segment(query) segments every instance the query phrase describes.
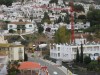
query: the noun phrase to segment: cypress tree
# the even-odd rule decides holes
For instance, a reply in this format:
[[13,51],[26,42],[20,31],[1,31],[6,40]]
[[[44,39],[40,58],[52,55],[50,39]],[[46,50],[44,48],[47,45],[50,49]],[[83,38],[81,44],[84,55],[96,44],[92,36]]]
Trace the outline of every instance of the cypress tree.
[[70,24],[69,15],[66,15],[64,18],[64,22],[68,24]]
[[79,51],[77,46],[77,51],[76,58],[76,62],[79,62]]
[[57,23],[63,22],[62,17],[60,15],[57,21]]
[[28,56],[24,51],[24,61],[28,61]]
[[80,59],[80,63],[83,63],[83,44],[81,44],[81,48]]
[[50,18],[47,12],[44,12],[44,16],[41,21],[42,24],[46,22],[46,23],[50,24],[51,22]]

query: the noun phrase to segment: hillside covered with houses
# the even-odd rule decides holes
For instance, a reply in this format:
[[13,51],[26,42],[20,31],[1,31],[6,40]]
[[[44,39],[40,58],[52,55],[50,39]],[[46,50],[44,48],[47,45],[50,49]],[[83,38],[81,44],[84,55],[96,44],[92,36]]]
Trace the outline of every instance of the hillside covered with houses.
[[[90,57],[90,61],[91,60],[88,64],[92,61],[100,62],[99,57],[100,59],[100,4],[97,4],[97,1],[99,2],[99,0],[96,1],[94,0],[84,1],[86,0],[78,0],[71,2],[73,1],[65,0],[17,0],[1,0],[0,3],[0,65],[4,65],[1,68],[0,66],[1,72],[3,67],[5,68],[7,66],[7,62],[10,61],[26,61],[27,57],[27,53],[28,51],[33,53],[32,57],[33,56],[35,51],[40,51],[38,57],[44,56],[48,56],[48,54],[50,58],[54,59],[59,62],[59,60],[63,62],[72,62],[76,60],[77,65],[78,64],[80,63],[84,65],[85,58],[86,56]],[[46,48],[39,48],[42,43],[43,47],[46,46]],[[39,67],[39,72],[43,70],[40,70],[40,65],[38,65]],[[95,68],[98,68],[99,71],[100,69],[96,66]],[[47,71],[46,69],[45,74]],[[79,59],[82,58],[81,60]],[[89,69],[90,71],[90,66]]]

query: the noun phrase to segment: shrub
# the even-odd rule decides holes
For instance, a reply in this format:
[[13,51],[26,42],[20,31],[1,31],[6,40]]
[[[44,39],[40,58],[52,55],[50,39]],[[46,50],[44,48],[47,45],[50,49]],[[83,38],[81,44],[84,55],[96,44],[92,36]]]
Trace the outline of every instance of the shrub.
[[84,57],[84,62],[85,64],[89,64],[91,62],[91,58],[89,56],[85,56],[87,57]]
[[28,61],[28,56],[25,52],[24,55],[24,61]]
[[9,33],[15,33],[15,32],[12,28],[11,30],[10,28]]
[[87,69],[87,70],[92,71],[100,71],[100,66],[97,61],[92,61],[92,62],[88,64]]

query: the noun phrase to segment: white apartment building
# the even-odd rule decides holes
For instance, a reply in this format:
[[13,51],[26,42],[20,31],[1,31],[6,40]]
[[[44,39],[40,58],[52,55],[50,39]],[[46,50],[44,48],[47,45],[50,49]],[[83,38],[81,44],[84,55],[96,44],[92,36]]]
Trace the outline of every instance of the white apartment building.
[[8,43],[8,41],[6,40],[4,40],[4,36],[0,36],[0,63],[2,63],[6,64],[8,61],[9,60],[15,60],[24,59],[24,47],[20,42]]
[[14,43],[10,44],[11,43],[7,43],[5,44],[0,44],[0,63],[5,63],[5,64],[10,60],[23,60],[24,58],[24,46],[18,43]]
[[0,36],[0,75],[6,75],[7,73],[7,69],[6,71],[7,64],[9,60],[23,60],[24,58],[24,46],[17,42],[11,44],[6,41],[8,40],[4,40],[4,36]]
[[[68,61],[66,62],[71,61],[76,58],[77,48],[78,48],[80,54],[81,48],[80,50],[81,46],[80,44],[51,44],[50,47],[50,57],[55,59],[59,59],[57,60],[61,59],[63,61]],[[84,56],[90,56],[92,60],[97,60],[97,57],[100,56],[100,44],[96,43],[85,43],[87,44],[83,44],[83,52]]]
[[21,42],[16,42],[12,43],[9,47],[8,56],[9,60],[23,60],[24,58],[24,46],[19,43]]

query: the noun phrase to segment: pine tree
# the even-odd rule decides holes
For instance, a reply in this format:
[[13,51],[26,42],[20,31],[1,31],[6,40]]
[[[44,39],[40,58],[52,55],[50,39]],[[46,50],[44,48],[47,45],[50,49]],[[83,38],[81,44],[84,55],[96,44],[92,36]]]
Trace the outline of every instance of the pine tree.
[[49,3],[54,3],[58,4],[58,0],[50,0]]
[[83,63],[83,44],[81,44],[81,48],[80,59],[80,63]]
[[77,46],[77,51],[76,58],[76,62],[79,62],[79,51]]
[[61,16],[60,15],[57,21],[57,23],[59,23],[63,21]]
[[24,61],[28,61],[28,56],[24,51]]
[[0,0],[0,5],[5,4],[3,5],[10,6],[11,6],[14,1],[15,0]]
[[44,16],[41,21],[41,23],[45,23],[45,22],[49,24],[51,23],[50,18],[47,12],[44,12]]
[[38,33],[41,34],[44,30],[43,26],[39,26],[38,29]]
[[68,24],[70,24],[69,15],[66,15],[64,18],[64,22]]

